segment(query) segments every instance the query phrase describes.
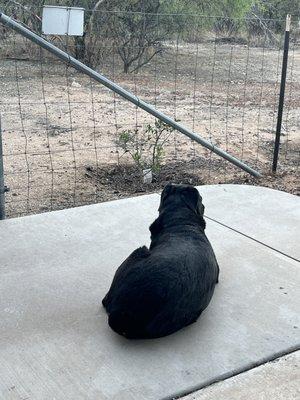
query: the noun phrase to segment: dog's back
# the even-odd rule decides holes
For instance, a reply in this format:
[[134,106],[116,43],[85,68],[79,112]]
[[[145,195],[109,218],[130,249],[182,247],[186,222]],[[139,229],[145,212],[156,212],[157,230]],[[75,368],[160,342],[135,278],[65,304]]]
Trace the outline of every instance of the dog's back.
[[108,295],[103,301],[109,315],[109,325],[116,332],[128,338],[152,338],[168,335],[189,324],[196,321],[211,299],[218,276],[218,266],[212,250],[208,241],[187,239],[181,236],[174,235],[170,240],[170,236],[154,248],[145,256],[146,250],[137,249],[123,264],[113,283]]

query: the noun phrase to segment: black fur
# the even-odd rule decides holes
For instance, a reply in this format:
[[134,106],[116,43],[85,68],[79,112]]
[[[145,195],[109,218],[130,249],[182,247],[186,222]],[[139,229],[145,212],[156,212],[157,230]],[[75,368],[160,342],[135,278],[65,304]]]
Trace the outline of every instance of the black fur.
[[168,335],[196,321],[199,316],[209,303],[213,294],[215,285],[218,281],[219,269],[217,261],[212,248],[204,232],[205,222],[203,218],[204,208],[201,197],[195,187],[184,185],[174,185],[168,184],[162,192],[158,218],[150,225],[151,243],[149,250],[146,246],[137,249],[121,264],[116,273],[109,291],[102,302],[109,316],[108,322],[111,328],[116,332],[128,338],[154,338]]

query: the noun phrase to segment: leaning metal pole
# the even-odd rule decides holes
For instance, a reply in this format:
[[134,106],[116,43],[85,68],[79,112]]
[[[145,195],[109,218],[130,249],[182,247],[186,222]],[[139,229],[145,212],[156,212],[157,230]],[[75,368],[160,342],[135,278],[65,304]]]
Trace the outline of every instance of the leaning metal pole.
[[112,81],[77,60],[65,52],[61,50],[38,35],[26,28],[22,25],[11,18],[0,12],[0,21],[22,35],[50,52],[63,61],[67,63],[77,70],[87,75],[105,86],[121,96],[152,115],[190,138],[243,170],[256,177],[260,177],[261,174],[240,160],[224,151],[201,137],[191,130],[176,122],[176,121],[157,110],[151,105],[143,101],[133,94],[119,86]]

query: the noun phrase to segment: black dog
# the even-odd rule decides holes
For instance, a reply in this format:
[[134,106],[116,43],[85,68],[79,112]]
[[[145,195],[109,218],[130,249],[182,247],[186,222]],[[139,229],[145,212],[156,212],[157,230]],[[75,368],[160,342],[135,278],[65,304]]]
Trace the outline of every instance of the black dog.
[[121,264],[116,273],[109,291],[102,302],[109,316],[109,326],[116,332],[128,338],[152,338],[161,337],[172,333],[196,321],[202,312],[208,305],[212,297],[215,285],[218,281],[219,269],[217,261],[212,248],[204,232],[205,222],[203,218],[204,208],[201,197],[195,187],[183,185],[174,185],[168,184],[162,192],[158,218],[150,225],[151,239],[150,250],[146,246],[137,249]]

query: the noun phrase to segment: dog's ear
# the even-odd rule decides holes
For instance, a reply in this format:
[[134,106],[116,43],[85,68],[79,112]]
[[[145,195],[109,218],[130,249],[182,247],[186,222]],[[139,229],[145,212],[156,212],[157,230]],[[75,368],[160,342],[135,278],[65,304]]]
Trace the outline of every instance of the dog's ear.
[[191,186],[184,189],[181,193],[181,198],[186,205],[194,212],[202,217],[204,213],[204,207],[202,203],[202,198],[199,193],[197,189]]
[[173,187],[172,183],[168,183],[164,188],[162,192],[161,197],[163,199],[167,197],[172,191]]
[[162,229],[162,226],[161,221],[158,217],[150,226],[149,229],[151,233],[151,238],[157,236],[155,235],[159,234]]
[[161,211],[162,205],[164,201],[167,197],[172,192],[173,188],[172,184],[170,183],[168,183],[165,187],[162,192],[161,197],[160,205],[158,211]]

